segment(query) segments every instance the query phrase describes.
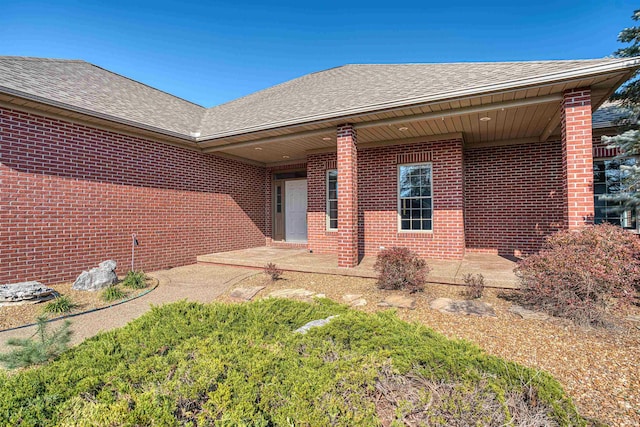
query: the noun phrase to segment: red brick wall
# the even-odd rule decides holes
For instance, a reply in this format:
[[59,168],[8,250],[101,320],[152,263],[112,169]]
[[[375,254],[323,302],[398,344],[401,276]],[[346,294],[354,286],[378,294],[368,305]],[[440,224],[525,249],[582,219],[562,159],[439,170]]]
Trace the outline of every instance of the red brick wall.
[[359,252],[358,246],[359,214],[359,186],[358,179],[359,175],[357,141],[357,133],[352,125],[346,124],[337,127],[337,185],[340,190],[338,201],[338,267],[354,267],[358,264]]
[[612,158],[618,155],[620,151],[619,148],[613,148],[609,149],[607,143],[602,142],[602,136],[605,135],[610,136],[614,136],[617,134],[616,130],[612,128],[600,130],[592,136],[593,156],[594,159],[603,158]]
[[564,195],[567,201],[565,207],[565,221],[568,229],[577,229],[593,222],[594,215],[593,192],[592,127],[591,93],[589,88],[565,91],[562,107],[562,131]]
[[265,245],[265,169],[165,144],[26,113],[0,108],[0,283],[28,280],[38,280],[51,283],[72,279],[81,272],[106,259],[116,259],[119,274],[130,268],[131,233],[137,233],[140,245],[136,250],[137,267],[147,271],[196,262],[196,255]]
[[338,239],[338,231],[327,231],[326,222],[326,171],[330,169],[336,169],[336,153],[325,153],[308,155],[307,162],[308,210],[307,216],[308,228],[308,246],[316,253],[333,253],[337,251]]
[[[359,149],[358,154],[359,238],[359,252],[368,255],[375,255],[381,247],[406,246],[426,257],[441,258],[460,258],[464,252],[463,201],[463,153],[461,139],[443,141]],[[433,167],[434,219],[433,233],[398,233],[397,210],[397,155],[402,154],[420,154],[427,152],[431,154]],[[337,240],[337,233],[325,232],[325,171],[321,170],[327,161],[335,159],[337,155],[333,154],[310,155],[308,159],[309,195],[313,194],[315,201],[309,207],[309,248],[317,252],[331,252],[336,250]]]
[[469,149],[465,149],[465,219],[466,245],[468,250],[493,252],[509,256],[520,253],[528,254],[538,250],[545,236],[563,227],[563,207],[562,150],[560,141],[525,145],[515,145]]

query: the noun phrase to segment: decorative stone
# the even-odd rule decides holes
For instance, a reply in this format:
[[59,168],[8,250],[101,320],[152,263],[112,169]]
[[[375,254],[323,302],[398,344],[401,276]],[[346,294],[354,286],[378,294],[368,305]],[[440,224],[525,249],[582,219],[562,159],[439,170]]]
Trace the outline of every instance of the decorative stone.
[[56,293],[54,289],[47,287],[36,281],[30,281],[11,284],[8,284],[0,286],[0,306],[30,304],[38,303],[49,300],[55,297]]
[[528,320],[547,320],[551,317],[545,313],[536,311],[530,310],[518,305],[512,305],[508,310],[513,313],[516,314],[522,318]]
[[497,317],[491,304],[475,300],[453,300],[449,298],[437,298],[430,303],[430,308],[445,313],[469,315],[484,317]]
[[324,326],[325,325],[329,323],[333,318],[337,317],[337,315],[333,315],[326,318],[327,319],[323,319],[315,320],[311,321],[299,328],[294,331],[296,333],[306,334],[311,328]]
[[351,303],[356,300],[360,299],[362,295],[358,294],[347,294],[342,296],[342,300],[347,303]]
[[634,322],[640,322],[640,315],[630,315],[625,318],[628,320]]
[[252,300],[255,295],[261,290],[265,288],[265,286],[255,286],[257,287],[240,288],[236,288],[230,293],[230,297],[240,300],[248,301]]
[[350,306],[353,307],[359,307],[367,305],[367,303],[366,299],[360,298],[351,302]]
[[94,291],[102,289],[112,285],[118,281],[115,271],[117,265],[115,261],[110,260],[99,263],[99,266],[88,271],[84,271],[78,276],[71,289],[77,290],[90,291]]
[[314,297],[315,298],[326,298],[326,295],[323,293],[317,293],[319,294],[315,294]]
[[415,298],[408,297],[401,295],[390,295],[381,302],[377,306],[388,307],[392,307],[410,309],[415,309]]
[[280,298],[303,299],[308,299],[316,293],[302,288],[297,289],[283,289],[274,291],[269,294],[270,297]]

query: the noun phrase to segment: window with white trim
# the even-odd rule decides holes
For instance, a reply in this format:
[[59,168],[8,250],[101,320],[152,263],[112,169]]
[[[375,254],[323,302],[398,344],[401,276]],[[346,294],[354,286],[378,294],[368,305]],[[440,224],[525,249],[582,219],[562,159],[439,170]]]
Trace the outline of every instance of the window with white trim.
[[431,163],[420,163],[418,164],[406,164],[398,166],[398,205],[399,227],[399,231],[433,231],[432,202],[432,167]]
[[634,209],[623,209],[620,203],[610,200],[601,196],[612,195],[623,190],[624,171],[619,168],[623,165],[631,166],[636,162],[634,158],[628,158],[626,159],[612,159],[594,160],[593,164],[594,168],[594,223],[599,224],[599,223],[608,222],[622,227],[628,229],[638,230],[638,212]]
[[334,231],[338,229],[338,205],[337,182],[337,170],[327,170],[326,177],[326,208],[327,226],[327,230]]

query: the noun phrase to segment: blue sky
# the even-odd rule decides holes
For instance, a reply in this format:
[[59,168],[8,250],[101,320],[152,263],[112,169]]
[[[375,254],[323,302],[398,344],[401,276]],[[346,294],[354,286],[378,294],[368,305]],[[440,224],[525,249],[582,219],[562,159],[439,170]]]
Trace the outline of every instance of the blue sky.
[[597,1],[453,1],[433,3],[427,0],[376,3],[372,1],[298,1],[294,2],[190,0],[163,2],[106,0],[46,1],[4,1],[0,9],[0,55],[38,56],[85,60],[207,107],[219,104],[311,72],[351,63],[441,62],[598,58],[607,56],[620,46],[615,39],[622,28],[634,25],[630,17],[640,5],[630,1],[603,0]]

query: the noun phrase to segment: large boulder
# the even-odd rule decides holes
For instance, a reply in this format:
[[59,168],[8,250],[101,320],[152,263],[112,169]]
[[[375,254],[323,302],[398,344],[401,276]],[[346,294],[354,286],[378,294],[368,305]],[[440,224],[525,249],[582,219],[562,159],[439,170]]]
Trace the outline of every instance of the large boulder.
[[41,282],[33,281],[10,284],[0,286],[0,306],[37,303],[54,298],[56,294],[54,290],[39,283]]
[[116,262],[112,260],[108,260],[99,264],[99,266],[88,271],[83,271],[74,282],[72,289],[76,290],[91,291],[100,290],[116,283],[118,280],[115,270],[117,266]]

